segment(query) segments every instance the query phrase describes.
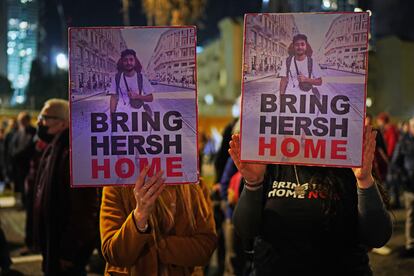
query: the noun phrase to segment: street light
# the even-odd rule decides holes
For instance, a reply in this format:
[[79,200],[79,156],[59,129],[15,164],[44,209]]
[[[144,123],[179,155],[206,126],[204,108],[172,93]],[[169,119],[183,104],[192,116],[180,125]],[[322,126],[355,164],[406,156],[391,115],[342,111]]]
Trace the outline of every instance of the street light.
[[199,54],[203,52],[203,50],[204,50],[202,46],[197,46],[196,49],[196,53]]
[[21,21],[19,24],[19,28],[24,30],[25,29],[29,28],[28,27],[28,22],[26,21]]
[[68,68],[68,63],[66,55],[62,53],[59,53],[56,57],[56,63],[58,68],[63,70],[67,70]]
[[21,104],[24,102],[25,98],[23,95],[17,95],[15,98],[16,103]]
[[367,97],[366,100],[366,105],[369,109],[371,107],[373,103],[371,98],[369,97]]
[[240,105],[236,103],[236,105],[235,103],[232,107],[232,114],[233,118],[238,118],[240,115]]
[[204,99],[207,105],[212,105],[214,103],[214,99],[213,95],[209,94],[208,94],[206,95],[205,95]]

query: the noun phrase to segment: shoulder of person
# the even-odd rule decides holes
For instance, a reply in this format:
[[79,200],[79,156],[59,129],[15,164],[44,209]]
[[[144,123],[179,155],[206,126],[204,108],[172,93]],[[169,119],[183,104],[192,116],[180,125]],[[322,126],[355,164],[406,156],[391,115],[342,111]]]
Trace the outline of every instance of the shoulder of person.
[[132,199],[134,196],[133,191],[133,187],[127,186],[121,186],[123,187],[115,186],[107,186],[103,187],[103,194],[119,197],[123,199],[123,200]]
[[292,64],[293,58],[293,56],[288,56],[282,59],[282,65],[285,65],[285,67],[290,60],[290,64]]

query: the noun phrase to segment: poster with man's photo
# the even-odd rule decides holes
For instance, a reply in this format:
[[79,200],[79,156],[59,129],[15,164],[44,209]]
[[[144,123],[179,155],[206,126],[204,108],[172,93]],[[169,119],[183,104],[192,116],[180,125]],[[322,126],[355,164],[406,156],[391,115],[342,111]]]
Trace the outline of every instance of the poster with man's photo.
[[253,162],[351,167],[362,166],[363,134],[364,126],[368,55],[369,13],[351,13],[249,14],[245,15],[241,128],[241,160]]
[[69,28],[69,62],[71,122],[71,167],[72,187],[134,184],[142,169],[149,166],[149,177],[162,170],[166,184],[194,183],[198,181],[197,117],[196,68],[196,29],[191,27],[113,27]]

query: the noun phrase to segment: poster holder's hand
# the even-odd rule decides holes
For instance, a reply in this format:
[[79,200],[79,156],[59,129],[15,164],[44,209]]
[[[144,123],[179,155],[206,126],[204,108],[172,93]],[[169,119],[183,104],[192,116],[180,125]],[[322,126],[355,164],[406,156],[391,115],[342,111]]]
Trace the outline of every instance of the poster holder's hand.
[[165,180],[166,179],[162,178],[163,172],[162,170],[147,180],[145,179],[149,170],[149,166],[146,166],[140,174],[135,184],[134,190],[134,194],[136,201],[136,207],[133,213],[137,227],[141,232],[145,232],[148,227],[148,220],[155,206],[155,202],[158,197],[164,189],[165,185],[164,184]]
[[299,74],[298,77],[297,76],[299,82],[310,82],[310,79],[307,77],[301,74]]
[[235,164],[242,176],[249,185],[257,185],[263,182],[266,169],[266,165],[257,163],[241,162],[240,159],[240,134],[234,134],[230,142],[230,146],[229,153]]
[[366,126],[365,128],[363,148],[363,163],[361,168],[354,168],[352,169],[357,180],[357,184],[359,188],[365,189],[371,187],[374,183],[374,179],[372,175],[372,166],[376,145],[376,139],[377,131],[373,131],[371,126]]
[[141,95],[136,92],[128,92],[128,97],[131,99],[141,100],[145,102],[152,102],[154,99],[153,94],[143,95]]

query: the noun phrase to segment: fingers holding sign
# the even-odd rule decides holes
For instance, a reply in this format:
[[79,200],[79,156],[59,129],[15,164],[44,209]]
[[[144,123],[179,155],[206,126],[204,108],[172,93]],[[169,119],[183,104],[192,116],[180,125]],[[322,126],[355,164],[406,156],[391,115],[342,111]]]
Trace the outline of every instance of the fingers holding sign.
[[372,163],[373,163],[376,146],[376,140],[377,130],[372,130],[372,126],[366,126],[364,134],[363,153],[363,163],[361,168],[354,168],[353,171],[357,180],[358,186],[361,188],[367,188],[373,185],[374,181],[372,174]]
[[164,184],[165,180],[162,176],[163,176],[163,171],[160,171],[153,176],[147,180],[146,179],[149,169],[147,165],[142,171],[135,184],[134,190],[134,194],[136,201],[136,207],[134,213],[135,218],[137,222],[138,226],[144,226],[153,210],[155,205],[155,201],[165,188]]
[[240,162],[240,134],[234,134],[230,142],[230,146],[229,153],[235,164],[242,176],[248,183],[253,184],[257,184],[263,181],[266,168],[266,165],[257,163]]

